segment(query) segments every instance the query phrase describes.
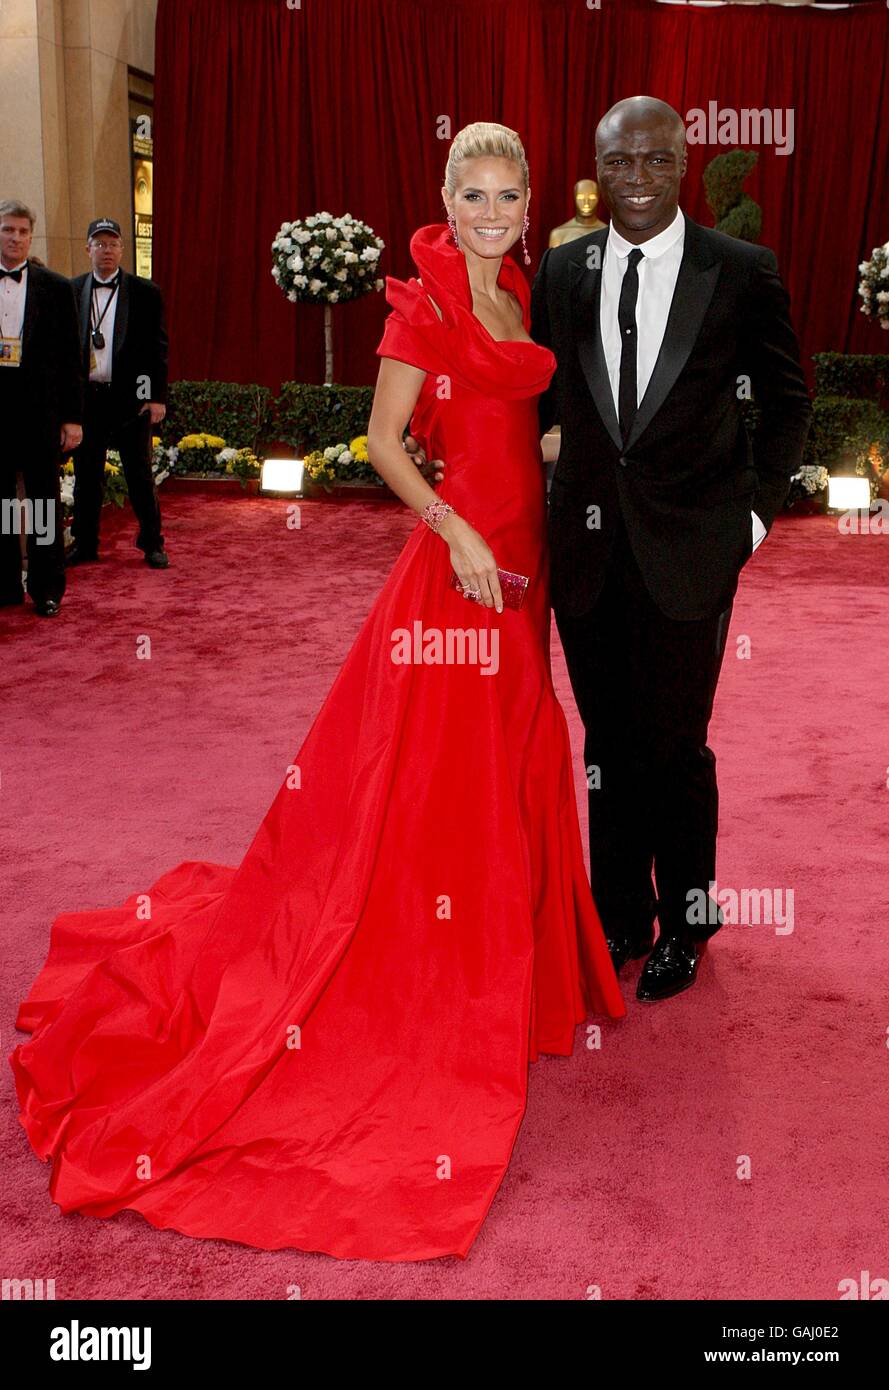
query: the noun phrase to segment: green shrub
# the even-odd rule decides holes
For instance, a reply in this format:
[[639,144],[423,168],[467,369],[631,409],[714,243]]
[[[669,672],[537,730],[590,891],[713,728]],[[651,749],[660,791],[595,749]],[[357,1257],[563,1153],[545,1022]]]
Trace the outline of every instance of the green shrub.
[[281,391],[276,403],[274,433],[279,440],[292,446],[302,454],[366,434],[373,400],[374,387],[337,385],[326,386],[293,382],[282,383]]
[[227,444],[236,449],[247,448],[261,454],[263,444],[274,435],[272,394],[268,387],[231,383],[179,381],[171,384],[167,415],[161,428],[161,437],[165,446],[175,445],[183,436],[201,433],[223,436]]
[[816,391],[818,396],[855,398],[872,401],[889,409],[889,355],[848,354],[829,352],[814,355]]

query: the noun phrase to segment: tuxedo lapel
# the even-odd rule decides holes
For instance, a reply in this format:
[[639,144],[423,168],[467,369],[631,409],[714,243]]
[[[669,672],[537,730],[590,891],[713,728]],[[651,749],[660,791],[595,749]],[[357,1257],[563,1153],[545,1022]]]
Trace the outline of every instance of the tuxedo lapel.
[[90,331],[90,317],[93,281],[91,274],[86,274],[81,288],[79,304],[80,326],[80,341],[83,352],[87,353]]
[[27,356],[30,341],[39,313],[42,296],[39,269],[28,263],[27,284],[25,304],[25,311],[22,329],[22,355],[24,361]]
[[569,276],[569,295],[573,318],[574,337],[580,363],[598,411],[608,432],[618,449],[622,449],[621,435],[605,361],[600,329],[601,267],[607,233],[606,229],[593,235],[587,243],[585,256],[593,246],[598,248],[599,268],[589,269],[585,259],[571,262]]
[[121,270],[114,330],[113,353],[112,364],[121,351],[126,335],[130,306],[129,277],[127,273]]
[[636,413],[625,447],[630,450],[651,422],[674,386],[688,358],[708,310],[722,265],[708,249],[699,225],[687,218],[682,260],[661,348],[645,393]]

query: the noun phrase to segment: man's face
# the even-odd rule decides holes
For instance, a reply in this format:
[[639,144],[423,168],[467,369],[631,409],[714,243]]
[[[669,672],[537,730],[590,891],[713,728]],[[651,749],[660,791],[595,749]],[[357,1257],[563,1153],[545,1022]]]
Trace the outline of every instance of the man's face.
[[87,247],[93,272],[103,279],[108,279],[115,274],[121,263],[124,248],[122,238],[111,233],[101,232],[89,240]]
[[681,180],[688,166],[683,134],[673,123],[660,117],[638,118],[625,117],[610,124],[600,136],[597,145],[597,168],[599,180],[616,229],[629,240],[638,243],[653,237],[670,225],[677,212]]
[[23,217],[5,216],[0,220],[0,257],[7,269],[14,268],[28,258],[33,234],[29,220]]

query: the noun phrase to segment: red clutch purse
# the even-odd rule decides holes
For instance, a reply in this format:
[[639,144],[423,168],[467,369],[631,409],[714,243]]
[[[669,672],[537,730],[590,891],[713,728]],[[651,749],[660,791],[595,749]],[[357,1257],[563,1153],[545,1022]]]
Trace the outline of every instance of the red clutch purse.
[[[517,610],[522,607],[530,577],[498,568],[497,573],[500,585],[504,607]],[[449,586],[463,593],[463,586],[456,573],[452,573]],[[481,602],[476,598],[475,602]]]

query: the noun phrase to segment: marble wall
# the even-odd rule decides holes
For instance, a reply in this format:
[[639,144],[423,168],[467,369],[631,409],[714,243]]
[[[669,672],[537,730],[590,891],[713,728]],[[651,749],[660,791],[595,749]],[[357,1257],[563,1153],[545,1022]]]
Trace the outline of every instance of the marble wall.
[[128,245],[125,263],[132,269],[132,211],[129,114],[130,68],[154,74],[154,31],[157,0],[0,0],[0,198],[17,197],[33,207],[38,219],[32,251],[63,274],[75,274],[86,268],[85,231],[94,216],[111,216],[120,222]]

